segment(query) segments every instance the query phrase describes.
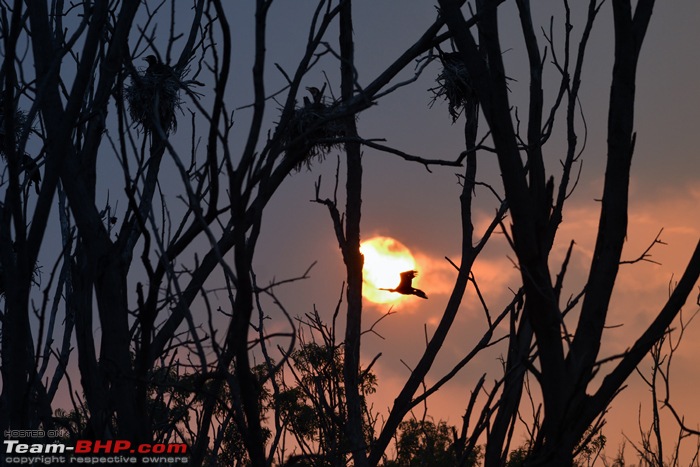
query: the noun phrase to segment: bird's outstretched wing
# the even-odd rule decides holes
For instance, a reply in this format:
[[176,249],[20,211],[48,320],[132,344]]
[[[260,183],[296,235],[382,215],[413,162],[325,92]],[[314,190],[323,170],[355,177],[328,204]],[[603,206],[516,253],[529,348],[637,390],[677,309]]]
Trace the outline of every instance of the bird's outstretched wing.
[[427,295],[422,290],[412,287],[412,282],[413,278],[417,275],[417,271],[414,270],[404,271],[405,272],[400,273],[400,282],[398,286],[394,289],[381,288],[378,290],[384,290],[399,293],[405,295],[415,295],[422,298],[427,299]]
[[412,294],[417,296],[421,298],[428,299],[428,298],[425,292],[419,289],[412,288]]
[[400,283],[398,289],[412,288],[412,280],[417,276],[417,271],[413,270],[411,270],[400,273]]

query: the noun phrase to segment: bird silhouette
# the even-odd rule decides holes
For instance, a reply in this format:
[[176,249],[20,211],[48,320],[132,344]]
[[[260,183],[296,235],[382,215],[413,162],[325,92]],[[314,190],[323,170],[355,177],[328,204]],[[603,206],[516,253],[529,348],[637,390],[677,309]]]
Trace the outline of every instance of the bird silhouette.
[[143,59],[149,63],[149,67],[145,70],[148,75],[161,78],[167,78],[175,76],[174,70],[169,66],[163,63],[154,55],[148,55]]
[[400,277],[401,277],[399,285],[393,289],[383,288],[379,288],[379,290],[384,290],[398,293],[406,295],[415,295],[422,298],[427,299],[427,295],[422,290],[414,288],[412,285],[412,280],[417,276],[417,271],[413,270],[411,270],[400,273]]
[[313,104],[321,104],[323,99],[323,92],[316,87],[306,87],[306,89],[311,95],[313,100]]
[[312,86],[310,87],[306,87],[306,90],[311,94],[311,99],[305,96],[303,99],[304,103],[304,107],[308,109],[321,110],[324,108],[324,93],[326,86],[325,83],[321,89]]

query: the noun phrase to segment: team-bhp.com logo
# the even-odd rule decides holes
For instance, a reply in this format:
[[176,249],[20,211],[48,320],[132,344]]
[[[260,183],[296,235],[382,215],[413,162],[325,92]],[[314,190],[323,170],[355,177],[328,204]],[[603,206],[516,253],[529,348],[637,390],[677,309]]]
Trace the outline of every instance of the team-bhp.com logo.
[[14,439],[5,439],[3,439],[5,464],[48,464],[69,463],[76,464],[135,463],[139,461],[143,463],[162,463],[175,464],[188,462],[187,445],[183,443],[175,443],[133,444],[127,440],[78,440],[73,446],[62,442],[45,443],[41,442],[29,443]]

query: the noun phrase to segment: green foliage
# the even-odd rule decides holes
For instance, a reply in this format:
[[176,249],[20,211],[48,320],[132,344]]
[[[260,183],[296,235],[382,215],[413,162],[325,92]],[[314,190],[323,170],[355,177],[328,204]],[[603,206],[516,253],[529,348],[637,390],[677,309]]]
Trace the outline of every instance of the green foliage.
[[[606,437],[601,433],[594,434],[589,428],[582,442],[577,448],[577,454],[572,467],[584,467],[594,465],[599,456],[606,444]],[[532,448],[530,443],[526,443],[510,452],[508,459],[506,463],[506,467],[519,467],[523,466],[530,456]],[[618,466],[618,464],[613,464],[613,466]],[[624,466],[623,460],[621,465]]]
[[575,466],[583,467],[593,465],[606,445],[607,438],[601,433],[594,434],[589,430],[585,433],[583,444],[577,448],[578,454],[574,462]]
[[297,435],[307,440],[313,440],[315,434],[319,428],[318,414],[308,401],[308,398],[302,389],[298,387],[294,387],[280,392],[277,398],[277,407],[280,412],[289,425],[291,430]]
[[[284,426],[304,449],[305,453],[312,455],[316,465],[324,465],[328,462],[332,465],[345,465],[349,449],[344,431],[347,415],[343,374],[344,355],[341,346],[334,345],[328,340],[321,344],[314,342],[302,343],[300,347],[291,354],[289,369],[295,380],[293,385],[286,384],[284,377],[280,376],[279,381],[280,391],[274,398],[277,409]],[[376,390],[377,380],[375,375],[370,371],[361,372],[360,390],[365,418],[365,430],[367,442],[371,442],[373,433],[365,398]]]
[[63,428],[70,438],[79,438],[81,434],[85,432],[87,428],[87,418],[84,413],[74,409],[69,412],[59,408],[54,411],[53,420],[56,426]]
[[437,424],[429,420],[418,420],[412,419],[401,422],[396,445],[397,454],[396,459],[388,461],[383,465],[387,467],[433,467],[462,465],[466,467],[476,466],[480,456],[479,450],[472,454],[464,463],[460,464],[453,445],[455,428],[440,420]]
[[190,412],[192,400],[192,396],[196,391],[192,375],[181,375],[177,366],[171,367],[156,367],[150,372],[149,399],[149,412],[156,438],[167,436],[175,424],[182,423],[187,424],[190,420]]
[[506,467],[519,467],[523,466],[528,457],[530,453],[530,447],[527,443],[526,445],[521,446],[510,452],[508,459],[506,463]]

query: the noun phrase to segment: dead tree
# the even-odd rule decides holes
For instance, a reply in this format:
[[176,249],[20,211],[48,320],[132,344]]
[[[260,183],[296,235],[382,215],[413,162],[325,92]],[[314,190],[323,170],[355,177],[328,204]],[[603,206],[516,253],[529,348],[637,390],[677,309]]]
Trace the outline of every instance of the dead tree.
[[[567,333],[564,323],[564,310],[559,304],[557,288],[551,277],[549,253],[559,225],[569,183],[564,173],[553,208],[544,167],[541,146],[547,127],[542,120],[541,58],[527,1],[517,1],[530,62],[530,101],[527,138],[524,148],[519,144],[508,99],[507,81],[498,34],[497,1],[477,1],[478,29],[478,45],[456,1],[440,0],[440,7],[455,44],[473,79],[474,87],[495,146],[511,218],[512,240],[522,277],[525,297],[524,313],[532,328],[537,350],[538,370],[534,371],[544,400],[544,418],[530,456],[533,465],[570,465],[577,445],[590,427],[599,419],[626,379],[655,342],[660,339],[691,291],[700,273],[700,244],[693,254],[686,270],[667,303],[663,305],[656,318],[630,349],[604,378],[601,386],[588,395],[589,383],[600,368],[598,363],[601,337],[617,273],[627,225],[629,171],[635,142],[633,127],[636,65],[652,11],[653,1],[640,1],[634,10],[628,0],[613,0],[615,35],[615,63],[612,75],[608,130],[608,156],[597,241],[578,321],[571,338],[562,339]],[[488,442],[486,465],[501,465],[503,436],[495,434]],[[590,2],[589,16],[597,13],[600,3]],[[508,410],[502,423],[513,418],[512,409],[503,405],[502,410]],[[528,165],[520,160],[524,150]]]
[[[464,1],[440,0],[440,14],[421,36],[362,89],[357,86],[350,1],[318,0],[301,56],[293,71],[279,69],[286,82],[282,91],[266,89],[267,23],[271,1],[256,1],[250,127],[240,154],[232,154],[229,142],[233,123],[225,97],[230,92],[232,38],[224,1],[196,0],[192,20],[179,33],[172,17],[169,37],[163,44],[148,26],[163,14],[136,0],[119,1],[114,12],[104,0],[51,11],[45,2],[17,2],[1,10],[4,63],[2,70],[2,152],[7,168],[0,183],[0,291],[3,295],[1,429],[48,428],[57,423],[52,398],[71,363],[81,371],[80,390],[72,391],[83,435],[101,439],[120,437],[137,442],[178,439],[191,443],[192,464],[214,463],[232,426],[253,466],[273,462],[260,401],[281,365],[267,358],[264,372],[254,369],[250,351],[264,350],[268,336],[261,325],[256,336],[250,336],[260,292],[252,266],[267,207],[286,177],[318,155],[343,146],[348,169],[345,218],[333,201],[317,199],[329,208],[347,271],[347,311],[343,376],[347,409],[343,425],[355,465],[378,465],[404,417],[492,343],[499,323],[511,319],[505,375],[490,393],[475,427],[459,436],[461,455],[466,459],[482,433],[488,432],[486,464],[499,466],[505,458],[527,371],[535,375],[544,400],[544,418],[534,440],[531,460],[546,465],[568,465],[578,447],[641,359],[662,336],[697,280],[700,268],[700,248],[657,318],[591,395],[586,390],[599,369],[600,340],[625,238],[629,171],[634,144],[633,117],[635,68],[654,1],[640,0],[633,14],[629,0],[614,0],[616,57],[611,91],[608,160],[597,244],[574,333],[568,340],[564,322],[571,305],[560,305],[561,280],[552,281],[550,254],[569,191],[577,152],[573,125],[585,43],[600,4],[591,1],[584,39],[571,74],[568,55],[556,101],[565,105],[570,143],[557,190],[545,172],[543,145],[550,133],[555,108],[547,118],[543,109],[542,58],[527,0],[517,0],[530,66],[530,103],[526,138],[516,134],[497,29],[499,0],[478,0],[476,14],[467,21],[460,12]],[[363,144],[424,165],[464,166],[460,199],[462,249],[454,288],[438,327],[396,398],[379,436],[369,444],[364,436],[360,384],[362,256],[359,251],[362,178],[361,151]],[[450,37],[457,48],[451,58],[468,70],[470,99],[465,109],[465,151],[453,160],[428,160],[361,138],[354,122],[358,114],[404,83],[390,84],[400,71]],[[488,328],[470,352],[433,386],[419,392],[457,316],[477,256],[508,208],[510,212],[512,239],[522,277],[523,288],[497,317],[486,313]],[[477,180],[477,121],[483,114],[503,176],[505,200],[478,242],[472,221],[472,199]],[[340,53],[333,55],[341,71],[340,100],[326,103],[318,89],[299,106],[309,71],[330,48],[327,36],[335,22],[340,28]],[[48,286],[36,284],[41,251],[58,231],[62,245]],[[105,156],[113,158],[121,169],[124,189],[105,204],[101,170]],[[176,216],[160,192],[165,160],[175,165],[178,177],[167,176],[185,203]],[[192,116],[191,123],[191,148],[171,143],[181,98]],[[207,286],[214,275],[225,281],[226,299],[212,307]],[[64,316],[63,347],[52,349],[54,322]],[[17,45],[27,44],[37,74],[31,78]],[[206,106],[198,99],[197,78],[213,83]],[[60,309],[31,305],[40,294],[55,296]],[[273,128],[263,128],[272,106],[280,115]],[[188,395],[174,407],[162,402],[179,391]],[[27,159],[25,148],[32,137],[41,149]],[[49,385],[44,383],[51,361],[59,367]],[[78,345],[74,361],[69,360],[72,333]],[[484,378],[475,384],[475,394],[483,392]],[[223,329],[212,324],[214,318],[226,321]],[[474,395],[466,413],[476,413]],[[293,344],[294,325],[284,336]],[[138,65],[145,56],[153,68]],[[60,213],[53,216],[56,194]],[[273,104],[270,95],[285,97]]]
[[[191,444],[192,463],[215,462],[221,438],[210,440],[209,433],[225,424],[234,424],[253,465],[270,463],[259,402],[262,387],[275,375],[254,373],[249,352],[268,337],[249,338],[258,289],[252,266],[266,206],[287,176],[308,160],[304,148],[320,126],[341,122],[347,146],[355,189],[348,203],[347,257],[350,276],[348,298],[352,302],[346,344],[349,349],[344,379],[350,388],[348,435],[353,437],[358,466],[364,456],[357,393],[362,265],[359,249],[360,147],[353,129],[355,114],[368,107],[386,84],[427,47],[436,27],[420,47],[400,56],[359,95],[355,93],[350,3],[320,0],[313,12],[310,32],[297,67],[290,73],[279,69],[286,82],[284,103],[273,103],[265,86],[267,20],[271,1],[256,2],[250,129],[240,154],[231,154],[229,143],[232,120],[225,99],[230,87],[232,44],[226,9],[220,0],[197,0],[190,23],[179,31],[174,15],[176,1],[170,2],[172,16],[134,0],[111,5],[103,1],[69,7],[58,1],[50,12],[46,2],[16,2],[2,11],[4,49],[3,84],[3,152],[8,167],[0,210],[3,310],[1,429],[48,428],[57,422],[49,395],[56,392],[53,381],[48,392],[37,370],[55,359],[60,362],[59,381],[70,364],[80,369],[80,390],[71,391],[83,435],[103,440],[120,436],[136,443],[172,438]],[[65,278],[46,287],[44,293],[53,292],[66,318],[68,342],[73,331],[78,350],[71,361],[69,344],[60,355],[32,352],[39,343],[32,340],[32,299],[39,291],[33,280],[39,253],[57,231],[63,235],[64,247],[56,259]],[[325,108],[321,119],[314,116],[314,126],[298,133],[300,89],[341,10],[343,11],[341,104]],[[184,209],[175,217],[159,191],[166,159],[175,165],[179,178],[166,175],[184,201]],[[122,191],[104,203],[102,164],[108,157],[121,167]],[[214,273],[224,278],[229,293],[220,313],[211,307],[205,284]],[[176,127],[179,132],[190,131],[192,144],[185,151],[171,142],[176,116],[185,109],[192,111],[191,128]],[[191,394],[189,399],[157,416],[153,393],[161,400],[179,391]],[[33,168],[19,156],[31,133],[42,148]],[[20,43],[30,49],[37,75],[29,78],[23,59],[15,53]],[[198,98],[197,78],[213,82],[206,109]],[[149,28],[161,18],[168,18],[171,26],[165,42]],[[266,133],[263,118],[273,105],[279,117],[275,127]],[[37,169],[44,176],[35,199],[25,188],[36,181]],[[60,227],[53,223],[53,198],[59,193]],[[45,336],[41,310],[37,310],[40,339],[53,340],[52,332]],[[211,324],[214,317],[227,319],[224,333]],[[28,108],[26,121],[19,112],[22,103]],[[196,411],[196,428],[186,417]],[[198,146],[198,135],[203,135],[206,147]],[[206,310],[203,317],[193,312],[194,307]],[[229,415],[222,423],[217,418],[223,411]],[[145,70],[141,59],[148,57],[149,68]],[[36,128],[21,124],[38,120]],[[184,259],[195,250],[195,260]],[[312,106],[323,103],[315,97]]]
[[[269,2],[257,2],[252,123],[245,147],[235,158],[229,151],[230,114],[224,100],[230,86],[231,38],[224,4],[217,0],[199,0],[181,35],[173,16],[146,9],[141,1],[120,2],[114,11],[108,2],[84,3],[64,12],[62,1],[50,12],[46,2],[17,2],[2,11],[5,60],[3,68],[3,115],[14,114],[20,101],[28,104],[30,118],[41,119],[36,132],[43,148],[40,168],[45,176],[36,200],[27,197],[14,138],[3,138],[3,154],[8,160],[9,176],[4,180],[0,224],[4,300],[1,428],[21,429],[53,426],[52,406],[37,370],[52,354],[34,355],[30,329],[34,266],[51,230],[52,199],[65,191],[69,225],[61,231],[74,232],[58,261],[69,265],[70,281],[62,281],[56,297],[65,296],[64,314],[74,316],[77,362],[81,377],[76,408],[88,422],[83,436],[105,439],[120,437],[136,443],[165,438],[191,442],[194,465],[213,455],[209,437],[224,388],[233,398],[225,402],[253,464],[268,463],[258,398],[263,380],[251,370],[249,333],[256,291],[252,263],[265,207],[283,181],[302,161],[284,140],[293,121],[298,91],[320,44],[339,9],[320,1],[306,50],[288,85],[288,94],[273,138],[264,139],[263,116],[270,103],[264,87],[266,24]],[[207,326],[217,312],[207,307],[205,283],[217,271],[229,284],[228,327],[223,336]],[[182,110],[163,99],[185,99],[192,110],[192,145],[187,156],[171,143],[174,113]],[[173,162],[180,175],[177,188],[186,202],[180,216],[173,218],[159,191],[165,158]],[[161,395],[187,387],[193,398],[161,426],[154,426],[154,391]],[[104,206],[101,163],[111,156],[122,167],[124,190]],[[194,76],[204,69],[211,70],[211,107],[205,109],[199,101]],[[15,52],[20,42],[31,50],[37,77],[30,79]],[[154,376],[164,371],[163,365],[188,369],[188,378],[166,383]],[[147,27],[161,17],[171,21],[170,37],[162,43]],[[144,69],[138,60],[152,54],[166,74]],[[28,132],[15,132],[17,119],[2,118],[5,130],[26,140]],[[195,245],[204,245],[193,263],[177,266]],[[184,421],[195,403],[199,414],[197,430]],[[171,58],[179,35],[184,38],[177,60]],[[204,317],[192,312],[196,300],[203,300]],[[201,149],[195,142],[201,133],[208,143]],[[179,350],[193,358],[175,359]],[[175,83],[176,97],[165,86]],[[223,259],[232,252],[233,261]]]
[[[73,17],[65,11],[51,10],[44,1],[25,6],[23,2],[15,2],[11,9],[2,8],[4,21],[9,11],[13,28],[6,40],[3,91],[13,110],[23,103],[30,107],[29,124],[21,133],[20,149],[25,147],[29,133],[37,133],[42,145],[40,165],[45,175],[36,199],[29,200],[15,183],[18,171],[11,172],[2,207],[3,238],[17,245],[17,254],[2,257],[7,284],[13,291],[5,297],[6,310],[3,325],[3,412],[0,418],[2,428],[50,428],[54,424],[50,400],[40,397],[46,389],[36,375],[53,358],[50,352],[34,355],[32,338],[29,332],[34,268],[47,236],[51,236],[52,201],[57,193],[64,194],[74,226],[61,226],[62,233],[75,228],[75,238],[65,238],[64,253],[57,259],[68,266],[65,272],[71,280],[61,280],[56,298],[65,293],[65,312],[75,324],[77,359],[89,422],[87,436],[106,438],[121,436],[139,443],[152,440],[152,428],[147,408],[148,375],[160,353],[151,346],[156,316],[142,308],[136,312],[142,333],[134,356],[132,318],[127,276],[138,243],[149,239],[146,223],[152,208],[160,164],[166,149],[168,128],[150,126],[151,146],[147,153],[141,155],[139,168],[146,175],[140,179],[125,167],[127,200],[121,226],[109,205],[105,210],[98,206],[98,158],[103,156],[106,125],[114,102],[121,113],[125,103],[119,98],[122,82],[128,77],[138,80],[128,41],[141,2],[129,1],[120,3],[118,11],[111,11],[107,2],[79,6],[80,17]],[[175,69],[183,70],[191,59],[204,4],[200,0]],[[20,43],[31,52],[37,76],[30,80],[23,60],[14,55]],[[67,364],[67,348],[58,358],[62,366]],[[129,149],[122,134],[121,147],[124,156]],[[93,320],[93,296],[96,304],[97,324]],[[78,54],[76,43],[82,39],[84,45]],[[102,329],[98,340],[94,336],[97,325]],[[43,331],[45,322],[41,314],[39,331]],[[68,78],[66,69],[73,65],[73,74]],[[9,153],[10,168],[15,155]],[[41,123],[32,127],[35,118]],[[10,228],[21,224],[23,229]]]

